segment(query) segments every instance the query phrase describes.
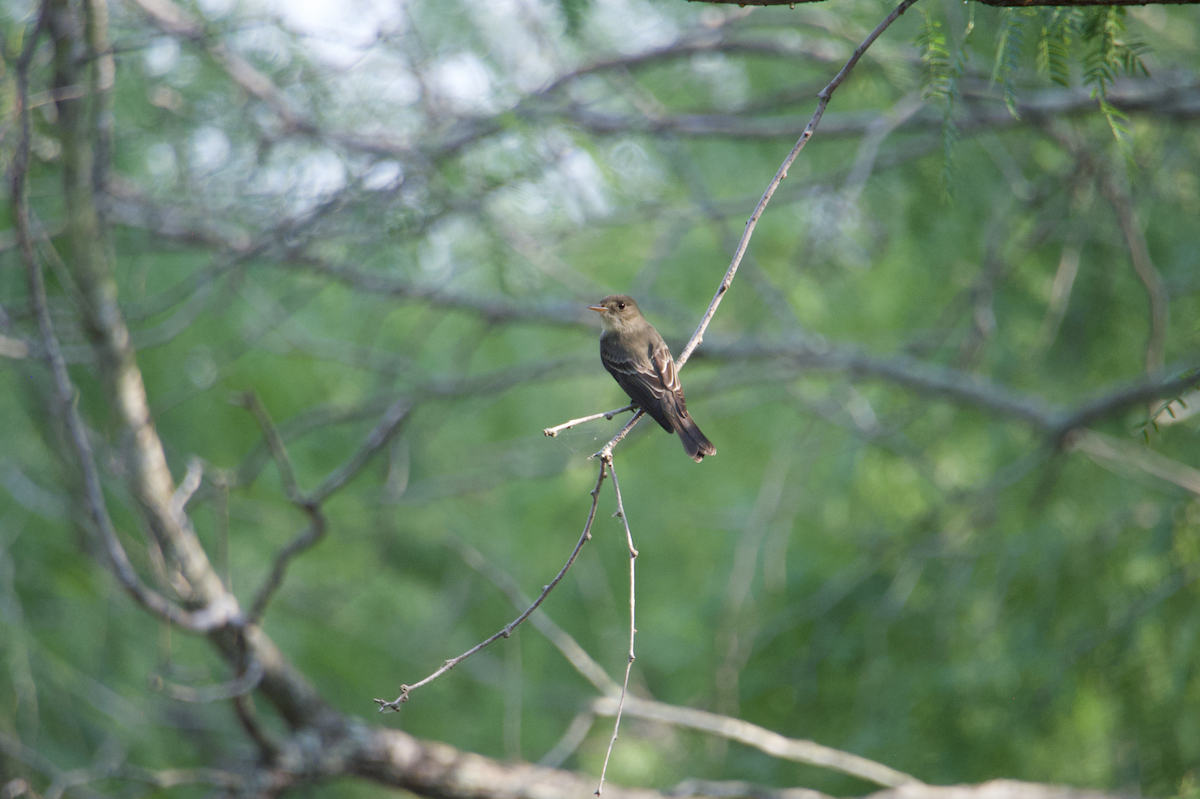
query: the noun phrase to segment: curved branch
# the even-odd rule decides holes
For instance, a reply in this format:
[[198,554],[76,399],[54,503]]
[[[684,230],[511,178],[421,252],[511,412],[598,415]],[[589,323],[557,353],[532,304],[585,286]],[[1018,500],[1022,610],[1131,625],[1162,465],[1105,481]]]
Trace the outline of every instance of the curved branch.
[[561,581],[575,561],[584,544],[591,539],[591,528],[594,521],[598,504],[601,485],[606,475],[608,463],[602,461],[596,484],[592,491],[592,504],[582,533],[573,551],[560,571],[552,581],[544,587],[540,595],[524,612],[498,632],[457,657],[445,661],[439,669],[417,683],[400,686],[400,695],[394,700],[374,699],[380,712],[389,711],[398,712],[402,704],[408,700],[412,691],[431,682],[457,665],[500,638],[506,638],[537,609],[549,594]]
[[[222,626],[238,614],[236,602],[211,603],[207,608],[193,612],[182,609],[145,585],[137,574],[118,536],[108,511],[101,481],[88,433],[76,404],[76,391],[70,377],[50,315],[41,265],[34,252],[25,185],[29,165],[31,132],[28,108],[24,101],[27,95],[29,62],[43,27],[50,23],[49,3],[44,5],[17,66],[17,82],[20,134],[11,169],[12,214],[21,256],[25,269],[42,344],[53,378],[56,404],[65,421],[81,470],[89,520],[102,541],[114,574],[125,589],[138,603],[160,619],[187,629],[203,632]],[[173,489],[165,504],[168,517],[174,496]]]
[[[891,787],[926,785],[914,777],[869,759],[802,739],[792,739],[742,720],[694,709],[633,697],[626,699],[625,712],[634,717],[662,722],[710,733],[742,743],[779,758],[818,766],[843,773],[880,785]],[[601,697],[593,701],[591,707],[596,714],[610,716],[617,711],[617,701],[610,697]]]

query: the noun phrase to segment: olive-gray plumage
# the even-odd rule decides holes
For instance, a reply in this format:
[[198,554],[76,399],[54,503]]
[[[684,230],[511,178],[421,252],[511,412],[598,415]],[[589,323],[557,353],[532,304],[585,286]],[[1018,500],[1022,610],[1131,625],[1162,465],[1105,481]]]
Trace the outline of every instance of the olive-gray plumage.
[[669,433],[677,433],[687,454],[697,462],[717,451],[700,430],[688,412],[673,358],[663,338],[644,317],[633,299],[625,295],[610,295],[589,308],[600,314],[603,330],[600,339],[601,358],[604,365],[635,404],[651,416]]

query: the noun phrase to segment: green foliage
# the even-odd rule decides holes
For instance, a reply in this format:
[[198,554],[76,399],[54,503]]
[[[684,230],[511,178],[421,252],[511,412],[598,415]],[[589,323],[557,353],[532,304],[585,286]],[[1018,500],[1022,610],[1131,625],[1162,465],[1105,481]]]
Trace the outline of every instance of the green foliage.
[[954,117],[955,104],[959,94],[959,85],[965,73],[969,57],[969,42],[974,29],[974,4],[970,8],[970,18],[962,37],[952,55],[941,22],[934,19],[926,9],[922,9],[923,24],[915,39],[922,67],[921,86],[924,98],[942,101],[944,108],[941,132],[942,171],[941,179],[943,200],[949,200],[953,193],[954,161],[954,149],[959,133]]
[[997,39],[996,55],[991,78],[993,85],[998,81],[1002,84],[1005,106],[1014,119],[1021,119],[1017,107],[1017,92],[1015,78],[1020,62],[1024,38],[1024,28],[1020,9],[1013,7],[1003,8]]
[[1150,76],[1144,58],[1150,47],[1127,32],[1127,8],[1118,6],[1091,7],[1042,7],[1034,9],[1005,8],[998,34],[992,81],[999,81],[1003,87],[1005,102],[1011,114],[1017,119],[1015,76],[1020,62],[1025,27],[1036,26],[1036,67],[1054,84],[1065,87],[1072,85],[1072,63],[1078,63],[1084,85],[1091,87],[1093,97],[1115,140],[1126,156],[1130,155],[1129,117],[1107,100],[1108,91],[1120,74]]
[[[1193,9],[962,11],[952,3],[897,21],[857,66],[771,203],[703,344],[681,374],[691,411],[719,452],[696,466],[662,430],[643,423],[616,452],[625,505],[639,551],[635,694],[729,715],[876,759],[935,784],[1006,777],[1195,799],[1200,726],[1200,505],[1187,480],[1200,463],[1200,426],[1192,394],[1129,407],[1090,426],[1112,449],[1058,448],[1042,428],[996,405],[1007,396],[1051,412],[1073,409],[1146,376],[1147,300],[1099,180],[1113,170],[1113,131],[1138,125],[1129,189],[1169,302],[1166,363],[1191,365],[1200,347],[1200,135],[1164,101],[1122,121],[1109,104],[1118,75],[1155,97],[1143,58],[1160,73],[1198,74]],[[724,12],[695,4],[524,4],[532,20],[457,2],[413,0],[406,16],[363,45],[324,54],[336,31],[296,41],[289,26],[232,16],[208,21],[214,37],[261,68],[314,127],[290,131],[267,105],[237,86],[197,40],[172,44],[138,18],[114,11],[113,194],[105,208],[120,293],[158,429],[176,480],[198,456],[207,477],[187,508],[203,544],[244,605],[308,517],[288,501],[258,425],[232,398],[253,389],[274,416],[302,488],[312,488],[355,451],[395,397],[418,403],[399,434],[328,504],[329,536],[292,565],[263,629],[336,709],[495,757],[541,759],[596,693],[531,625],[414,694],[399,717],[377,717],[372,704],[495,632],[517,611],[457,554],[462,541],[533,594],[558,571],[583,527],[598,466],[587,459],[625,420],[592,422],[547,439],[542,428],[625,403],[600,363],[584,306],[611,291],[631,291],[677,353],[715,291],[743,225],[837,63],[879,21],[879,4]],[[0,730],[66,771],[116,759],[144,768],[237,767],[259,757],[227,703],[182,704],[148,685],[217,686],[234,676],[205,640],[163,629],[116,587],[76,511],[77,470],[49,404],[40,360],[0,361]],[[614,753],[614,779],[668,790],[690,776],[864,796],[876,787],[687,731],[627,719]],[[606,481],[592,541],[542,609],[614,676],[628,661],[627,552]],[[101,461],[109,504],[140,575],[168,592],[120,461],[123,446],[66,283],[51,269],[51,308]],[[61,153],[52,105],[37,106],[30,202],[55,251],[71,259],[62,230]],[[37,342],[18,252],[0,230],[0,335]],[[1017,114],[1047,84],[1085,86],[1069,115]],[[599,720],[565,766],[596,771],[612,728]],[[315,797],[392,796],[364,780],[328,780],[299,788]],[[44,796],[52,778],[5,754],[0,785],[20,775]],[[651,51],[655,58],[605,65],[546,92],[551,74]],[[254,696],[266,730],[281,739],[290,732],[265,695]],[[40,51],[31,88],[45,101],[53,84],[46,51]],[[19,42],[28,20],[0,7],[5,41]],[[914,59],[931,109],[912,110]],[[12,129],[0,127],[2,157],[11,157]],[[115,779],[95,792],[136,793]],[[926,381],[947,374],[962,393]]]
[[1088,49],[1083,58],[1084,84],[1092,87],[1093,93],[1115,139],[1129,157],[1129,117],[1107,102],[1107,92],[1120,70],[1129,75],[1149,73],[1142,59],[1147,48],[1143,43],[1124,39],[1126,10],[1120,7],[1097,7],[1085,16],[1081,29],[1082,38]]
[[1081,12],[1079,8],[1043,7],[1036,11],[1039,25],[1039,35],[1037,41],[1037,68],[1055,84],[1066,87],[1070,85],[1070,56],[1073,39],[1077,31]]

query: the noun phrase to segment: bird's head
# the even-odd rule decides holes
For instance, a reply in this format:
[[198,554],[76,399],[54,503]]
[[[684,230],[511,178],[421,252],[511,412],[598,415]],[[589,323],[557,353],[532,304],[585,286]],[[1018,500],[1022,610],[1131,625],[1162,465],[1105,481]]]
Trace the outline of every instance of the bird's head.
[[603,327],[606,332],[622,332],[632,327],[642,316],[636,302],[630,296],[617,294],[608,296],[595,305],[588,306],[589,309],[599,313]]

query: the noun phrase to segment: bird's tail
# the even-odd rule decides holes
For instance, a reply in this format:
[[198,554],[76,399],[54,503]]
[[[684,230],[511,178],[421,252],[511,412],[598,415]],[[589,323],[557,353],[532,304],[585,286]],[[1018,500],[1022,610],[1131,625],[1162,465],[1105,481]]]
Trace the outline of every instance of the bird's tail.
[[697,463],[701,462],[704,456],[716,454],[715,447],[700,430],[689,414],[685,411],[683,415],[677,419],[676,431],[688,455]]

